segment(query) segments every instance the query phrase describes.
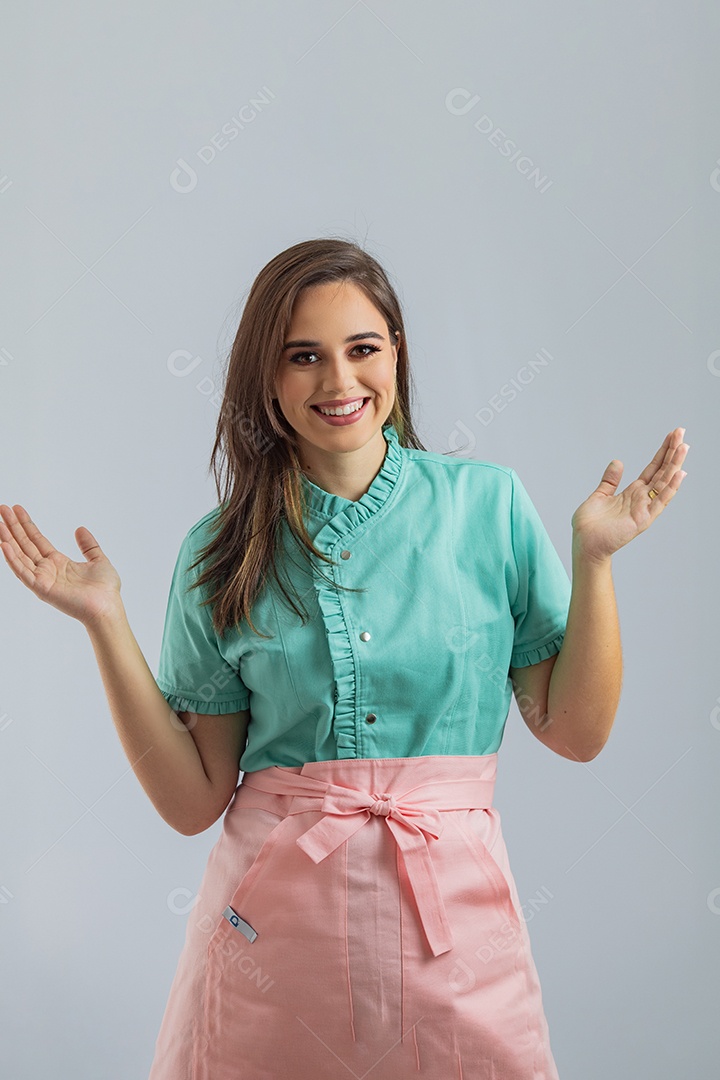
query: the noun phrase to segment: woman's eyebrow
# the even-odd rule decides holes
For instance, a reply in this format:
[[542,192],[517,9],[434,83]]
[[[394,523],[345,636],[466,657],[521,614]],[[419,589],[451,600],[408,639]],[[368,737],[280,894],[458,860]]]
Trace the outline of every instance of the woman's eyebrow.
[[[321,347],[322,342],[309,340],[294,340],[286,343],[283,351],[293,348],[316,348]],[[370,331],[352,335],[345,339],[345,343],[349,343],[363,339],[370,338],[374,338],[381,341],[385,341],[385,338],[377,332]]]

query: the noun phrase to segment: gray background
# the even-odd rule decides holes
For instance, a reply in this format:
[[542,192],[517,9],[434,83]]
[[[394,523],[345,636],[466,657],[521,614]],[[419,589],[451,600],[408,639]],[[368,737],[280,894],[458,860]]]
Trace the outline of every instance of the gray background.
[[[85,523],[118,570],[132,628],[155,673],[170,577],[184,531],[216,503],[208,467],[225,359],[249,284],[274,254],[303,239],[332,234],[361,241],[388,269],[403,301],[418,393],[416,419],[425,446],[513,466],[523,479],[569,571],[572,511],[595,489],[613,456],[626,465],[621,487],[634,480],[672,427],[686,426],[688,477],[661,519],[613,558],[625,660],[623,695],[609,743],[590,763],[573,763],[546,750],[527,730],[513,701],[500,756],[496,801],[528,922],[560,1079],[711,1077],[718,1056],[716,986],[720,908],[717,777],[720,748],[720,676],[718,672],[717,482],[720,363],[716,265],[720,192],[717,92],[718,21],[712,3],[456,3],[364,2],[164,3],[33,5],[6,16],[2,79],[6,128],[0,165],[3,319],[0,352],[2,503],[22,503],[58,548],[79,559],[73,529]],[[197,885],[222,823],[191,839],[165,825],[136,781],[116,734],[84,627],[36,599],[6,567],[1,570],[0,811],[4,822],[0,879],[2,1074],[8,1077],[145,1078]],[[175,354],[195,362],[183,378],[170,372]]]

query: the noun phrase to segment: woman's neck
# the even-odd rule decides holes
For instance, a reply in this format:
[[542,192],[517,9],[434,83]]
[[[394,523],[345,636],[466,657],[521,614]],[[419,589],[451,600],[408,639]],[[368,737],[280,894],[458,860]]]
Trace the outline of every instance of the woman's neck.
[[310,481],[328,493],[339,496],[350,501],[357,501],[365,494],[382,467],[387,450],[387,442],[381,430],[367,444],[353,451],[341,452],[328,452],[304,440],[300,449],[300,461],[302,470]]

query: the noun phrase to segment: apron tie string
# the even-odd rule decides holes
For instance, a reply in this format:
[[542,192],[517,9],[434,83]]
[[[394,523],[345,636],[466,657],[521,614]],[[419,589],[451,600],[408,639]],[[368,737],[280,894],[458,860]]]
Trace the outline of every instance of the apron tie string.
[[404,792],[370,792],[334,784],[292,771],[282,766],[272,766],[262,770],[262,778],[250,773],[244,773],[243,785],[268,792],[295,796],[289,815],[320,810],[325,815],[296,840],[297,845],[317,864],[345,842],[374,816],[383,817],[398,846],[427,941],[433,954],[437,956],[452,949],[454,941],[426,837],[438,839],[443,829],[441,810],[488,808],[492,806],[494,778],[473,778],[436,781],[419,785]]

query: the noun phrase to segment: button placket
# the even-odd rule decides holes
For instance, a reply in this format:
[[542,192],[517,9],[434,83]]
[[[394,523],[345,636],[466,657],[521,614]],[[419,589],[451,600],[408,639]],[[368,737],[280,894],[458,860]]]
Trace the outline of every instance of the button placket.
[[[362,682],[358,666],[371,655],[360,653],[361,644],[371,640],[371,632],[365,628],[359,633],[353,625],[353,606],[351,594],[342,593],[330,585],[318,574],[315,579],[319,609],[323,619],[335,680],[333,725],[336,741],[338,758],[357,757],[361,749],[364,729],[360,725],[376,714],[361,712],[362,704],[358,698]],[[388,445],[383,465],[365,494],[358,501],[348,501],[327,493],[308,482],[305,490],[311,507],[327,518],[313,537],[316,547],[336,561],[332,569],[324,564],[321,569],[340,585],[354,585],[362,574],[360,564],[351,568],[359,573],[346,575],[341,570],[355,552],[345,545],[353,540],[356,529],[370,520],[396,492],[396,486],[402,477],[404,458],[394,427],[390,426],[383,431]]]

